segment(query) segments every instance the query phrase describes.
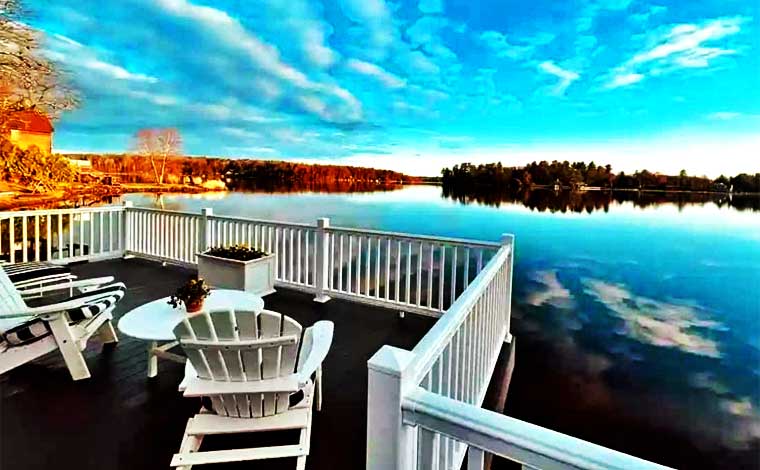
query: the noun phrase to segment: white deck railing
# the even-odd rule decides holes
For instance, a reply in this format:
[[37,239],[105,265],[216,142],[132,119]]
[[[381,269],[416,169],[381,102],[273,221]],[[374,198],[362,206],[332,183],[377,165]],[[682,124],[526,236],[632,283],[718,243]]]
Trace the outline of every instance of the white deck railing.
[[0,212],[0,258],[9,263],[46,260],[62,263],[83,260],[92,260],[119,256],[123,253],[124,207],[120,206],[94,207],[78,209],[58,209]]
[[330,226],[329,219],[318,219],[315,225],[251,219],[216,215],[209,209],[194,213],[127,206],[10,212],[0,212],[0,259],[10,262],[37,260],[68,262],[130,255],[190,267],[197,265],[196,254],[210,247],[244,244],[278,255],[275,270],[276,285],[313,292],[319,302],[334,297],[438,317],[448,309],[476,278],[500,246],[496,243]]

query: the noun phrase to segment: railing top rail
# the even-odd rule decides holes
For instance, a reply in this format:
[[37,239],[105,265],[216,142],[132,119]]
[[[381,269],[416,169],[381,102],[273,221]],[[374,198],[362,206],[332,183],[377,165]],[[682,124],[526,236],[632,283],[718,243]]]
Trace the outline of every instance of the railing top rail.
[[498,242],[493,242],[478,240],[444,237],[384,231],[358,228],[340,227],[336,227],[330,226],[327,230],[331,232],[347,233],[361,235],[372,235],[380,237],[388,237],[411,241],[425,241],[442,243],[446,243],[454,245],[462,245],[472,247],[477,247],[497,249],[502,245]]
[[412,360],[408,365],[407,373],[408,386],[416,386],[434,363],[467,316],[470,309],[480,296],[499,270],[512,251],[512,244],[502,246],[495,256],[491,259],[483,269],[467,288],[438,320],[412,350]]
[[164,213],[170,215],[179,215],[191,217],[201,217],[201,214],[193,212],[185,211],[180,211],[161,209],[155,208],[141,207],[137,207],[131,206],[126,209],[131,212],[143,212]]
[[305,223],[277,221],[270,220],[249,218],[234,216],[217,215],[216,214],[208,216],[209,220],[219,220],[240,221],[266,225],[297,228],[304,229],[317,229],[316,225],[309,224]]
[[667,467],[507,416],[429,392],[418,387],[405,396],[402,404],[404,421],[451,437],[493,454],[501,455],[534,468],[550,468],[554,470],[673,470]]
[[42,209],[26,210],[0,211],[0,219],[6,219],[10,217],[18,217],[40,215],[68,214],[71,213],[102,212],[118,212],[123,211],[126,207],[119,205],[113,205],[109,206],[94,206],[71,208]]

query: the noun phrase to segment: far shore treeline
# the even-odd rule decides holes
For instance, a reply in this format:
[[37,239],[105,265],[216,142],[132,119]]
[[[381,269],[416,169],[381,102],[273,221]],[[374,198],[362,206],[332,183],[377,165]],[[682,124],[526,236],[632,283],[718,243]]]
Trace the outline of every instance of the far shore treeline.
[[549,188],[581,190],[588,189],[644,190],[760,193],[760,172],[753,175],[744,173],[731,177],[722,176],[712,179],[702,176],[690,176],[683,169],[679,175],[665,175],[643,170],[628,174],[621,172],[615,174],[611,165],[598,165],[594,163],[574,162],[543,161],[531,163],[523,167],[506,167],[498,163],[474,165],[466,163],[443,169],[441,180],[444,187],[470,191],[511,191],[545,187]]
[[[222,179],[231,187],[254,184],[267,185],[328,185],[336,182],[369,183],[381,185],[392,185],[416,182],[415,178],[393,171],[368,168],[334,165],[306,164],[293,162],[244,159],[231,159],[204,157],[171,156],[166,159],[166,181],[170,183],[179,183],[188,182],[195,183]],[[68,154],[68,158],[91,161],[92,169],[110,175],[118,175],[121,182],[142,183],[155,183],[149,158],[138,155]]]

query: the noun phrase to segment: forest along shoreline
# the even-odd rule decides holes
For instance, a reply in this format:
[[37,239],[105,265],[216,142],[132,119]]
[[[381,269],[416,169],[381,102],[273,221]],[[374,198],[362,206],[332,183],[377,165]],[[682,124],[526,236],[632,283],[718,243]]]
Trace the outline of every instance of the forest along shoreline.
[[29,178],[6,178],[0,181],[0,210],[22,210],[42,208],[80,207],[102,203],[127,193],[176,193],[187,194],[234,190],[346,192],[397,189],[400,185],[421,182],[416,178],[393,171],[334,165],[319,165],[246,159],[236,160],[202,157],[169,157],[162,161],[158,174],[150,157],[134,155],[111,155],[69,154],[52,156],[68,162],[74,173],[52,188],[35,188]]

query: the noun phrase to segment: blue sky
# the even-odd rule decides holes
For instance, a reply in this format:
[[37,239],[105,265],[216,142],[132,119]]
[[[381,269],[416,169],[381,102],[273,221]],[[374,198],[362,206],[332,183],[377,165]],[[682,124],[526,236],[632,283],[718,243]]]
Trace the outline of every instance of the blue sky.
[[153,0],[93,1],[38,0],[28,2],[36,14],[30,23],[46,32],[45,53],[69,70],[84,99],[81,109],[64,115],[57,125],[54,146],[57,151],[125,152],[138,128],[178,127],[189,154],[346,163],[396,169],[415,174],[437,174],[441,167],[460,162],[502,161],[509,165],[544,159],[593,160],[627,172],[637,168],[710,175],[760,170],[760,2],[741,0],[535,0],[531,1],[423,0],[406,1],[364,0],[315,1],[299,0]]

